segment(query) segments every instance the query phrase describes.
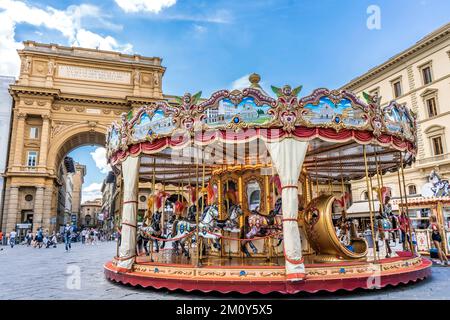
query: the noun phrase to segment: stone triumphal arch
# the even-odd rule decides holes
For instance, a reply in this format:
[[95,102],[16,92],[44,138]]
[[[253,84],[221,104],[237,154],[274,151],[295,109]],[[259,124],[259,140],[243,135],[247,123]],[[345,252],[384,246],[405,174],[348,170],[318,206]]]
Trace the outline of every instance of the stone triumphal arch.
[[57,229],[56,214],[58,187],[58,169],[65,155],[73,149],[86,144],[104,145],[107,127],[123,113],[142,105],[163,98],[161,82],[165,69],[161,64],[161,59],[157,57],[145,57],[138,55],[129,55],[113,52],[38,43],[27,40],[24,44],[24,49],[18,51],[21,61],[20,78],[8,89],[14,100],[12,127],[9,151],[4,204],[1,222],[3,231],[11,231],[18,223],[22,223],[24,212],[31,213],[34,231],[41,226],[50,232]]

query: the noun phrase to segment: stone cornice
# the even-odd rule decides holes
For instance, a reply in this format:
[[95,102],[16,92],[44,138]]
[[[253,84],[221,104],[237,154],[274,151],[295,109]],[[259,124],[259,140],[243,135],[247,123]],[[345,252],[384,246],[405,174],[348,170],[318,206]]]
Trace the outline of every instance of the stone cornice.
[[39,55],[63,59],[68,58],[72,61],[78,61],[97,62],[103,64],[112,64],[130,67],[131,66],[141,68],[150,68],[153,70],[158,70],[164,73],[166,68],[161,65],[162,59],[158,57],[147,57],[139,55],[131,55],[118,52],[93,49],[63,46],[55,44],[49,44],[39,43],[32,41],[24,41],[24,49],[18,50],[19,55]]
[[28,86],[18,85],[10,85],[10,87],[9,91],[11,95],[28,94],[42,96],[50,96],[55,97],[59,96],[62,92],[58,89],[56,89],[41,87]]
[[84,103],[104,105],[108,105],[127,106],[128,104],[127,100],[119,98],[106,97],[102,97],[83,95],[84,96],[73,94],[61,94],[58,98],[59,103],[60,102],[65,102]]
[[428,35],[419,41],[411,47],[401,52],[382,64],[375,67],[371,69],[364,74],[352,80],[348,83],[341,87],[339,90],[350,90],[350,91],[359,86],[361,86],[372,80],[377,75],[388,71],[393,69],[400,63],[404,62],[405,59],[408,59],[424,51],[428,47],[439,43],[450,38],[450,22],[442,27]]

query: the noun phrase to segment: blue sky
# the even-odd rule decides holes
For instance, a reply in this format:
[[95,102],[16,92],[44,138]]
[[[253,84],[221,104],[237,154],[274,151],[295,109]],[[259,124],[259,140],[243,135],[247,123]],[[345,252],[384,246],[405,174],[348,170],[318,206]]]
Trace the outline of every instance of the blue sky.
[[[289,84],[293,86],[303,85],[302,95],[308,94],[316,87],[337,88],[410,46],[429,33],[450,21],[450,0],[398,0],[392,1],[338,0],[306,1],[278,0],[136,0],[26,1],[0,0],[0,55],[3,61],[0,65],[0,75],[17,74],[19,63],[15,51],[23,40],[30,40],[125,51],[150,56],[161,56],[167,70],[163,80],[164,93],[173,94],[193,93],[202,90],[205,96],[218,89],[237,87],[243,84],[247,75],[255,71],[261,75],[263,87],[267,88],[272,84],[278,86]],[[88,163],[88,174],[87,183],[100,182],[103,176],[95,165],[89,164],[92,158],[89,150],[81,151],[73,154],[77,161]],[[369,15],[366,9],[371,5],[378,5],[381,15],[381,29],[369,30],[366,24]]]

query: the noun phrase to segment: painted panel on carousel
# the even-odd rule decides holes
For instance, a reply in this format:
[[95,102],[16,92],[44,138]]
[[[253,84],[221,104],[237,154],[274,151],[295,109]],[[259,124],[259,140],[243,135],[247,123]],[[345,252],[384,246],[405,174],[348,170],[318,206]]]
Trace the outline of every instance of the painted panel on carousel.
[[257,106],[253,97],[244,97],[239,103],[235,104],[228,98],[221,99],[218,103],[218,106],[214,108],[209,108],[205,110],[206,117],[202,121],[210,127],[216,127],[226,125],[231,123],[236,124],[243,122],[247,124],[263,125],[271,121],[272,116],[268,114],[268,110],[272,107],[268,105]]
[[159,109],[154,112],[151,118],[147,112],[143,112],[139,117],[138,121],[133,125],[132,130],[132,135],[133,139],[138,140],[143,140],[147,137],[156,134],[167,134],[171,133],[174,128],[172,118],[171,116],[166,116],[162,110]]
[[363,127],[367,122],[367,118],[365,113],[362,109],[354,108],[351,101],[345,98],[336,103],[335,103],[328,97],[325,96],[320,98],[318,104],[309,103],[304,106],[302,115],[305,120],[311,124],[316,125],[331,124],[336,125],[343,124],[350,127]]
[[119,147],[120,140],[119,133],[118,129],[113,125],[109,133],[108,139],[108,148],[111,150],[117,150]]
[[387,106],[383,110],[383,117],[385,125],[388,131],[395,133],[402,134],[408,139],[414,138],[414,119],[412,114],[403,106],[399,105],[394,101]]

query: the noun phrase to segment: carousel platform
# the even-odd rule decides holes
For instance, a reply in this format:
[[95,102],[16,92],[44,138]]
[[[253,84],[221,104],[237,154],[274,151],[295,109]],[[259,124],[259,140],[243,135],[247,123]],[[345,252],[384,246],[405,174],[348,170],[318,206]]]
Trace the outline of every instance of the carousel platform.
[[389,285],[394,286],[422,280],[430,275],[432,262],[425,258],[405,255],[374,261],[308,264],[308,256],[305,257],[306,276],[305,280],[297,282],[287,282],[285,276],[284,258],[271,258],[270,260],[259,258],[242,259],[238,258],[216,257],[204,259],[201,267],[194,266],[195,257],[189,261],[185,257],[176,256],[172,262],[166,260],[170,255],[161,254],[153,256],[154,262],[151,262],[149,257],[144,256],[138,257],[131,272],[121,272],[116,266],[116,260],[107,262],[104,266],[104,271],[107,278],[115,282],[148,288],[190,291],[230,293],[235,292],[246,294],[253,292],[265,294],[275,292],[286,294],[293,294],[301,292],[314,293],[321,291],[334,292],[338,290],[352,291],[356,289],[380,289]]

